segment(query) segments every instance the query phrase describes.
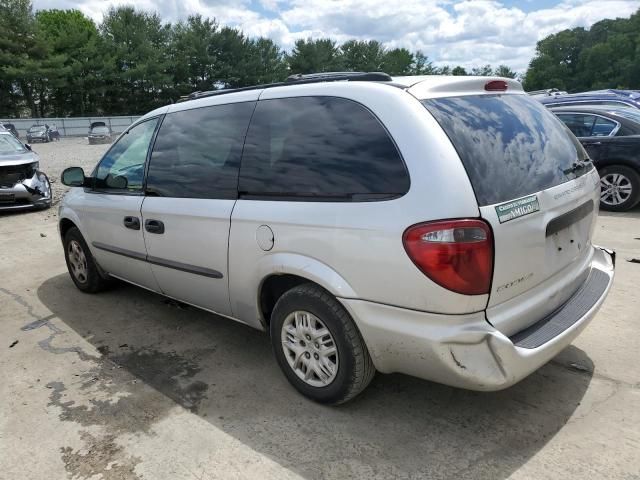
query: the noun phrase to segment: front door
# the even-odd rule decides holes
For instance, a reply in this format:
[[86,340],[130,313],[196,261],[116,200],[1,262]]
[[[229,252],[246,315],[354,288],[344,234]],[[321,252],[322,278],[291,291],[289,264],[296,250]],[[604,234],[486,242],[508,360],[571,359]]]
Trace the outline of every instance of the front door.
[[146,187],[146,196],[142,206],[143,229],[149,263],[161,290],[167,296],[225,315],[232,316],[229,299],[227,257],[231,214],[237,197],[237,183],[242,146],[254,105],[253,100],[224,105],[214,105],[167,114],[158,133],[149,164]]
[[93,174],[93,187],[86,190],[85,197],[81,211],[83,228],[93,254],[101,267],[112,275],[153,290],[159,290],[147,261],[140,212],[143,200],[143,187],[144,169],[149,147],[158,119],[154,118],[138,124],[127,131],[107,152],[96,168]]

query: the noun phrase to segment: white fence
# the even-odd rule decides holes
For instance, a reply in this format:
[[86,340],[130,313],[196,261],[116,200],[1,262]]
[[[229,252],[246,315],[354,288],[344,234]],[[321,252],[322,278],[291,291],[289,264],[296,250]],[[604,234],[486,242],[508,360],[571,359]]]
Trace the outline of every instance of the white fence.
[[58,129],[61,136],[87,136],[90,124],[97,121],[101,121],[111,128],[114,133],[118,134],[125,130],[128,126],[140,117],[138,116],[112,116],[110,117],[80,117],[58,118],[31,118],[9,119],[0,119],[0,123],[10,123],[14,125],[21,138],[24,138],[28,129],[34,125],[55,125]]

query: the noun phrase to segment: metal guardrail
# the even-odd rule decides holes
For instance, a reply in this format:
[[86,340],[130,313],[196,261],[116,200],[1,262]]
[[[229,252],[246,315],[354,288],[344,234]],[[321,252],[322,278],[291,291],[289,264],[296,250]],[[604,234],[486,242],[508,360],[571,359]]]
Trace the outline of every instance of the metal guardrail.
[[55,125],[62,136],[87,136],[90,124],[97,121],[103,121],[106,125],[110,127],[114,134],[120,134],[131,124],[141,116],[109,116],[107,117],[94,117],[38,118],[0,119],[0,123],[10,123],[14,125],[21,138],[24,138],[28,129],[34,125]]

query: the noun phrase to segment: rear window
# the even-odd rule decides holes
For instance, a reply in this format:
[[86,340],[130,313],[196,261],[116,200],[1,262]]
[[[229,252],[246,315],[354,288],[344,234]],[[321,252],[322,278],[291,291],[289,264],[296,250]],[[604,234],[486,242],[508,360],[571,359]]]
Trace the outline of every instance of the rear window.
[[240,173],[239,190],[246,198],[267,199],[288,199],[304,201],[368,201],[394,198],[405,194],[409,188],[409,177],[395,144],[377,118],[362,105],[347,99],[331,97],[301,97],[258,101],[246,139]]
[[589,171],[592,167],[573,169],[576,162],[586,161],[588,157],[577,140],[562,123],[539,102],[524,95],[479,95],[422,100],[425,106],[437,120],[451,140],[463,163],[475,192],[479,205],[484,206],[502,202],[547,189],[573,179]]

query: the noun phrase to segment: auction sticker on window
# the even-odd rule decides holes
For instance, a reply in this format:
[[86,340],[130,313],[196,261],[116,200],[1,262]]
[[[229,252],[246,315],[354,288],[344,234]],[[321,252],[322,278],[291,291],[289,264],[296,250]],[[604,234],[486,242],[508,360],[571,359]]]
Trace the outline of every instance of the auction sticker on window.
[[517,200],[501,204],[495,207],[496,212],[500,223],[504,223],[517,218],[539,211],[539,204],[536,194]]

